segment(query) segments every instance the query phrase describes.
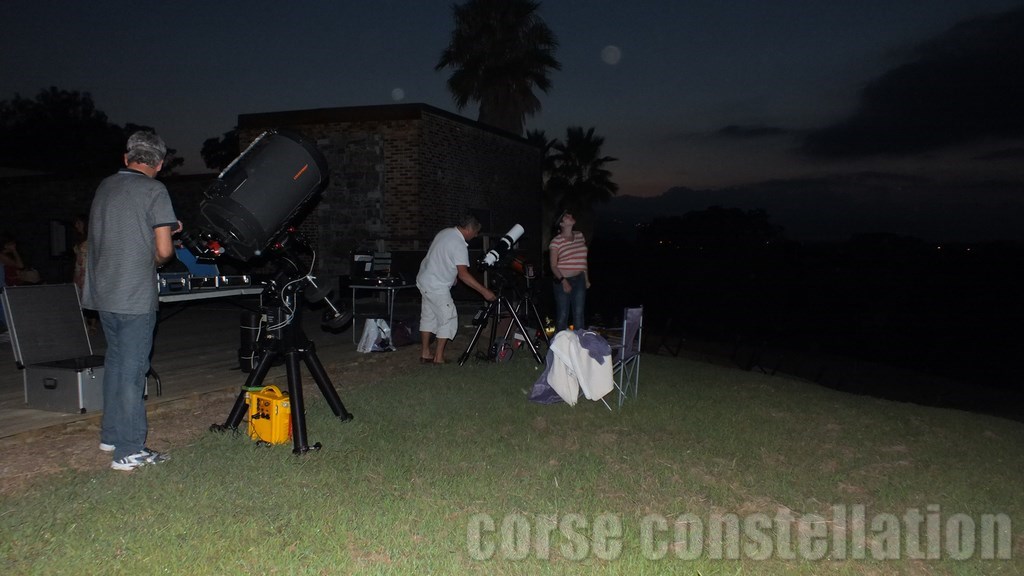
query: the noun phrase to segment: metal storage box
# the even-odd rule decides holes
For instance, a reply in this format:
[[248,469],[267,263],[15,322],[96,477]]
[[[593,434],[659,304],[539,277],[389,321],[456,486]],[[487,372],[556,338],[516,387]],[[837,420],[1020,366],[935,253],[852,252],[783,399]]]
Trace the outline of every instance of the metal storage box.
[[23,370],[26,405],[32,408],[73,413],[102,410],[103,357],[93,354],[76,286],[72,284],[7,287],[2,295],[6,319],[16,364]]
[[178,262],[186,267],[188,271],[162,272],[158,273],[158,289],[161,296],[169,295],[199,293],[227,289],[242,288],[252,286],[252,281],[250,275],[221,275],[217,265],[197,261],[196,257],[189,250],[179,247],[175,250]]
[[158,273],[158,293],[162,295],[182,293],[189,293],[191,289],[190,284],[190,275],[186,272],[174,272],[170,273]]

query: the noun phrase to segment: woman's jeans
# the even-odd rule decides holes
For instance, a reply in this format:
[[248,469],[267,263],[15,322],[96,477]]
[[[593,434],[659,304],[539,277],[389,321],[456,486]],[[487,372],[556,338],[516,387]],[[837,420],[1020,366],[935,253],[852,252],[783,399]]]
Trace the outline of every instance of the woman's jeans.
[[575,276],[566,278],[571,286],[571,292],[565,293],[562,282],[554,283],[554,298],[556,309],[555,327],[557,331],[566,330],[570,324],[570,308],[572,313],[572,325],[577,331],[586,328],[584,321],[584,309],[586,294],[586,282],[584,273]]

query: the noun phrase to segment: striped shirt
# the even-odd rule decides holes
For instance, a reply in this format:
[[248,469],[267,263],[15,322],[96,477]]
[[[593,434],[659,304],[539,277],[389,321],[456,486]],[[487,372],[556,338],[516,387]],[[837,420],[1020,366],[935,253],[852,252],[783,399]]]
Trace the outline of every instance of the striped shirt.
[[569,240],[564,239],[561,234],[556,235],[549,244],[550,251],[555,256],[555,265],[564,276],[574,276],[588,269],[587,258],[588,249],[582,232],[573,230],[573,239]]

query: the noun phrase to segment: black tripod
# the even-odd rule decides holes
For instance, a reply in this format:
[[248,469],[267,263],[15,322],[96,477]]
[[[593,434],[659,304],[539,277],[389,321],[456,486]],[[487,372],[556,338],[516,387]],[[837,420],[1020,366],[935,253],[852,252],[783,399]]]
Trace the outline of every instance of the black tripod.
[[302,327],[302,294],[309,277],[285,283],[278,293],[269,286],[264,289],[264,296],[273,302],[271,306],[262,306],[262,313],[267,316],[268,331],[259,340],[259,359],[243,386],[224,425],[213,424],[211,431],[237,430],[247,409],[246,394],[248,390],[260,388],[263,380],[274,362],[283,357],[286,368],[291,416],[291,429],[294,445],[293,453],[300,454],[321,448],[320,442],[310,447],[307,440],[303,394],[299,361],[303,360],[333,412],[343,423],[351,420],[354,416],[346,410],[316,353],[314,343],[307,338]]
[[[547,333],[544,329],[544,323],[534,301],[537,288],[531,285],[532,276],[525,276],[526,288],[514,311],[518,313],[525,308],[526,314],[531,315],[536,322],[544,339],[546,344],[550,345],[550,339]],[[506,331],[505,338],[508,338],[509,331]],[[509,330],[512,328],[510,324]]]
[[[479,311],[474,318],[477,328],[467,348],[459,359],[459,366],[463,365],[470,356],[478,341],[483,330],[488,325],[488,318],[492,318],[490,338],[486,360],[493,360],[497,358],[497,328],[505,308],[512,321],[509,325],[504,336],[506,342],[514,324],[523,335],[537,363],[544,364],[543,360],[520,318],[518,312],[525,302],[526,298],[521,299],[518,305],[514,308],[504,294],[506,279],[499,273],[495,273],[494,290],[498,297]],[[532,311],[540,326],[544,326],[539,322],[540,316],[532,302],[527,302],[527,312]]]

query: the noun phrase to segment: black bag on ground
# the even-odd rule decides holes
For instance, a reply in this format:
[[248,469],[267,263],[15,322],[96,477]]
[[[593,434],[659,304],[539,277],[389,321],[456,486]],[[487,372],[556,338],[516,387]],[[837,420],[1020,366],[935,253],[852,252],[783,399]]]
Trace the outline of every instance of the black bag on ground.
[[391,329],[391,341],[393,346],[398,347],[409,345],[419,342],[419,327],[418,318],[396,318]]

